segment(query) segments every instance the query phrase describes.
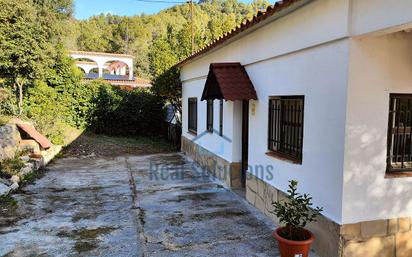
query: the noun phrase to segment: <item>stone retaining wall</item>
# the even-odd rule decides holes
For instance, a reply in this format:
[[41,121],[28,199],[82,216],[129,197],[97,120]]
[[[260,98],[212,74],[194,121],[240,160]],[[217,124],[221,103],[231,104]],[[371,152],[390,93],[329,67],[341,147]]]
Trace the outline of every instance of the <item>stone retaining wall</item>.
[[199,164],[203,168],[221,180],[229,187],[234,188],[241,187],[241,180],[240,163],[229,162],[226,160],[216,155],[188,139],[182,136],[181,150]]
[[[320,257],[412,257],[412,218],[404,218],[359,222],[361,223],[339,225],[324,216],[320,216],[317,222],[308,225],[308,229],[312,231],[316,238],[312,247]],[[275,188],[256,177],[249,174],[246,183],[246,196],[247,200],[266,215],[272,219],[274,223],[279,224],[278,218],[271,212],[273,209],[272,202],[284,199],[286,195],[281,191]]]
[[397,257],[412,257],[412,229],[411,225],[412,221],[412,217],[405,217],[403,218],[399,218],[361,222],[353,224],[346,224],[342,226],[340,231],[343,247],[343,257],[361,256],[370,257],[374,256]]
[[0,161],[7,159],[14,158],[16,153],[18,150],[19,143],[21,140],[20,134],[16,125],[12,124],[5,124],[7,125],[0,126]]
[[58,145],[53,145],[47,150],[42,149],[36,141],[31,139],[27,139],[23,140],[19,130],[15,124],[7,124],[0,127],[0,162],[7,159],[15,158],[19,152],[28,152],[23,156],[18,157],[23,161],[24,165],[19,171],[8,179],[0,178],[0,196],[6,195],[18,189],[19,187],[19,183],[29,174],[44,167],[61,151],[62,147]]

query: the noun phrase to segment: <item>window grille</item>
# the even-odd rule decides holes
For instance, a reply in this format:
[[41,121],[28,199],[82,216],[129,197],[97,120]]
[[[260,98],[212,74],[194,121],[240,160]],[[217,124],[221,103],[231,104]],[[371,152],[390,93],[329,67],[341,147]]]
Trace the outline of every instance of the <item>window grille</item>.
[[303,133],[304,102],[304,96],[280,96],[276,97],[271,97],[269,101],[269,126],[268,149],[275,154],[288,159],[301,163],[302,161]]

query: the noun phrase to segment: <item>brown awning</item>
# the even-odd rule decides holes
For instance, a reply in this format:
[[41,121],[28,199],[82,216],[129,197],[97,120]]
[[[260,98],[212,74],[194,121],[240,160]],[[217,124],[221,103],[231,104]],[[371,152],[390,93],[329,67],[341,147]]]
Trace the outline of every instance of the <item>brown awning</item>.
[[239,63],[211,63],[210,66],[209,71],[202,96],[201,100],[208,100],[221,99],[234,101],[237,100],[251,100],[249,99],[257,100],[256,92],[252,83],[244,67]]

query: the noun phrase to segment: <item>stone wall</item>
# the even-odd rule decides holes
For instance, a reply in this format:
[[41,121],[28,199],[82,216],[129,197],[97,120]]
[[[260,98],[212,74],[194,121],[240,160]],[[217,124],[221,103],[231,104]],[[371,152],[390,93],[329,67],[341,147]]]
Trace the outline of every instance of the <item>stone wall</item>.
[[[22,139],[25,135],[22,136],[18,128],[15,124],[7,124],[0,127],[0,163],[4,160],[19,157],[25,165],[14,174],[10,174],[11,178],[0,178],[0,196],[6,195],[18,189],[19,187],[19,183],[29,174],[44,167],[61,151],[62,147],[58,145],[53,145],[47,150],[41,148],[35,139]],[[20,154],[24,153],[24,155]]]
[[370,257],[412,257],[412,229],[411,225],[412,221],[412,217],[406,217],[404,218],[400,218],[379,220],[362,222],[342,225],[340,232],[343,248],[343,257],[355,257],[359,256]]
[[[403,218],[362,222],[354,224],[348,224],[340,225],[330,220],[324,216],[320,216],[317,222],[309,224],[307,228],[313,232],[316,238],[312,247],[320,257],[412,257],[412,218]],[[252,175],[248,174],[246,185],[246,197],[249,202],[266,215],[272,219],[274,223],[279,224],[278,218],[271,212],[273,208],[271,203],[285,198],[285,193],[275,188]]]
[[12,124],[5,124],[7,125],[0,126],[0,161],[7,159],[14,158],[16,153],[18,150],[19,143],[21,140],[20,134],[16,125]]
[[228,187],[235,188],[241,187],[241,178],[240,163],[229,162],[226,160],[216,155],[188,139],[182,136],[181,150],[195,161],[202,167],[219,179],[223,181]]

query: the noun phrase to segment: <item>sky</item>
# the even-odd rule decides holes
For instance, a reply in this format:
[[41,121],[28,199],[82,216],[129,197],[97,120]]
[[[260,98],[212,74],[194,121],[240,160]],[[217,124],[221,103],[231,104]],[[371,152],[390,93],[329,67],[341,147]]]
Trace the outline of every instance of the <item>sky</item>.
[[[185,0],[75,0],[75,17],[78,19],[85,19],[91,16],[96,15],[103,13],[110,13],[116,15],[124,15],[129,16],[143,13],[150,14],[156,13],[163,9],[170,7],[178,3],[163,3],[162,1],[167,2],[185,2]],[[160,1],[162,2],[157,3],[149,2],[144,1]],[[251,2],[251,0],[240,0],[243,2]]]

